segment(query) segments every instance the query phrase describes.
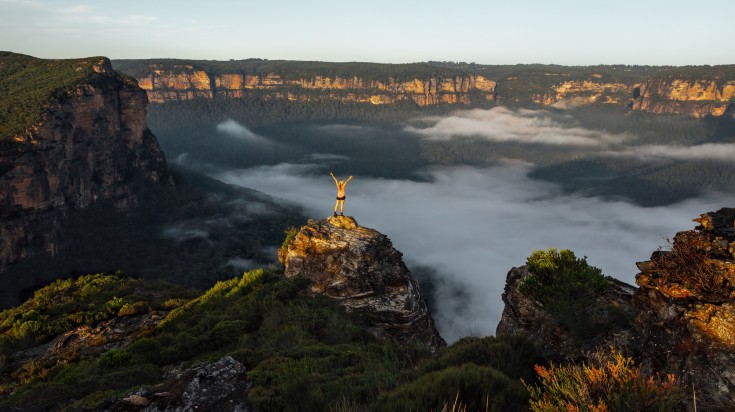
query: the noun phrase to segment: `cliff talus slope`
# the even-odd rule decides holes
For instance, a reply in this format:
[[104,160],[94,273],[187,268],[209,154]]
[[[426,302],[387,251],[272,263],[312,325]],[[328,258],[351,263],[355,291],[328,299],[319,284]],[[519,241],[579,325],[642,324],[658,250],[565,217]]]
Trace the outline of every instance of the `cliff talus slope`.
[[372,332],[379,336],[387,336],[401,343],[419,343],[435,350],[445,345],[435,328],[423,295],[417,281],[402,261],[402,254],[396,250],[386,236],[375,230],[359,226],[353,218],[340,216],[318,221],[311,221],[301,228],[289,245],[281,251],[279,258],[285,265],[286,278],[300,277],[310,279],[310,292],[322,294],[334,299],[348,310],[364,314],[370,322]]

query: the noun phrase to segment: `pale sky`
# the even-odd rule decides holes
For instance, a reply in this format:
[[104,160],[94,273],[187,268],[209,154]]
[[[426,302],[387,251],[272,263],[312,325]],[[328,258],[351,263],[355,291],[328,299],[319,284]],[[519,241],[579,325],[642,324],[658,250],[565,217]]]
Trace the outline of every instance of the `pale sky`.
[[436,1],[390,0],[259,1],[243,0],[180,1],[100,0],[96,1],[0,0],[0,49],[47,58],[66,58],[104,55],[114,59],[155,57],[228,60],[254,57],[273,59],[401,63],[433,60],[474,62],[485,64],[548,63],[568,65],[621,64],[677,65],[735,64],[735,1],[627,0],[604,1],[584,0],[517,0],[513,1],[475,0]]

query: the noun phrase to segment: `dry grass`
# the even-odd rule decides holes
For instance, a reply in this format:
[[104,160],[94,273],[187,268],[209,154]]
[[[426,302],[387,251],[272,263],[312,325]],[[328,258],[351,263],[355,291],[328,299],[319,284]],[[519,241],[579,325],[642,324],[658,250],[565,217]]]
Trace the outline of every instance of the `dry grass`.
[[717,253],[705,235],[699,232],[689,232],[678,235],[673,242],[667,239],[671,249],[670,251],[658,250],[652,257],[652,272],[660,276],[664,282],[679,284],[696,292],[702,300],[710,302],[722,302],[728,299],[731,291],[731,285],[719,270],[717,265],[713,263],[713,255]]

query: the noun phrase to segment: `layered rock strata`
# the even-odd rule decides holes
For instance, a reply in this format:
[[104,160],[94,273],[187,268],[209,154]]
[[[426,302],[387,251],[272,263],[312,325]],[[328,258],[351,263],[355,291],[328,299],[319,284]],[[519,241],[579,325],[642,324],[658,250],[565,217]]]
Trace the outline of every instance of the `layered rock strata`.
[[311,280],[310,291],[333,298],[348,311],[361,313],[369,320],[371,331],[378,336],[390,338],[400,343],[417,343],[435,350],[446,344],[437,331],[417,281],[403,262],[401,253],[395,249],[387,236],[375,230],[359,226],[353,218],[340,216],[318,221],[311,221],[300,229],[293,241],[280,253],[280,259],[285,265],[286,278],[299,277]]
[[[470,92],[480,93],[485,101],[493,101],[496,82],[479,75],[459,75],[451,77],[440,77],[434,76],[423,79],[418,78],[407,81],[400,81],[390,78],[383,81],[365,79],[355,76],[349,78],[318,76],[311,78],[290,79],[275,73],[264,75],[234,73],[210,74],[203,70],[197,70],[190,66],[182,66],[171,69],[164,69],[154,66],[148,74],[139,78],[139,86],[147,91],[151,103],[219,98],[232,99],[240,98],[259,91],[267,92],[261,96],[266,99],[284,99],[294,101],[317,101],[322,99],[349,102],[369,103],[374,105],[393,104],[400,101],[409,100],[420,106],[443,104],[469,104],[471,100]],[[311,91],[318,91],[322,93],[316,94]]]
[[722,81],[706,80],[660,79],[652,78],[643,82],[633,90],[631,109],[655,113],[683,114],[699,118],[708,116],[719,117],[732,110],[735,103],[735,80],[726,80]]

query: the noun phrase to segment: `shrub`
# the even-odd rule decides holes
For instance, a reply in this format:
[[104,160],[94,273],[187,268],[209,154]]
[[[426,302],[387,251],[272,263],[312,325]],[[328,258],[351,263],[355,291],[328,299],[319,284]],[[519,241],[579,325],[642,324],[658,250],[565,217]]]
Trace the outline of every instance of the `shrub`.
[[423,375],[414,381],[400,386],[394,390],[380,396],[375,409],[382,411],[423,411],[440,410],[444,405],[457,399],[470,410],[484,410],[487,404],[490,410],[499,410],[506,411],[519,410],[526,401],[528,394],[519,381],[511,379],[502,373],[493,368],[471,364],[466,364],[462,366],[453,366],[440,371],[432,372]]
[[299,232],[298,228],[292,226],[284,232],[286,236],[278,252],[278,259],[281,263],[285,263],[285,257],[287,253],[288,248],[295,238]]
[[130,352],[126,350],[110,350],[103,355],[100,360],[100,364],[105,368],[112,369],[127,365],[131,362],[132,356]]
[[683,393],[676,378],[672,375],[663,376],[646,374],[631,359],[612,349],[609,353],[598,352],[592,356],[590,362],[577,365],[543,367],[537,365],[535,369],[539,376],[540,386],[527,385],[531,398],[530,402],[531,410],[536,412],[576,411],[583,412],[670,411],[683,399]]
[[591,323],[593,319],[592,313],[597,307],[596,299],[604,293],[609,283],[600,269],[588,264],[586,258],[577,258],[571,250],[548,249],[547,251],[537,250],[532,253],[527,260],[527,267],[530,274],[522,282],[519,288],[522,293],[539,301],[549,313],[578,338],[586,338],[592,336],[596,331]]

